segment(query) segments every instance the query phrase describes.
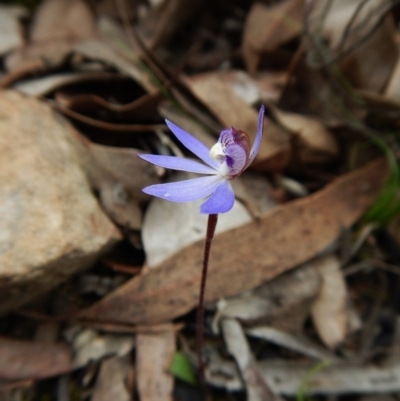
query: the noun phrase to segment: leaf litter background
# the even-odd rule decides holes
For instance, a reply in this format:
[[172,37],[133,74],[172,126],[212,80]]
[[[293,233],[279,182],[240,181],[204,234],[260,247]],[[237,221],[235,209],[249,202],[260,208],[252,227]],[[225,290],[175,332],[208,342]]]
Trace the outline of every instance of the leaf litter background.
[[206,297],[206,399],[214,400],[337,399],[383,400],[396,399],[400,391],[400,317],[399,312],[400,236],[398,171],[400,100],[399,25],[400,9],[397,0],[286,0],[280,1],[172,0],[43,0],[0,4],[0,134],[0,400],[158,400],[202,400],[205,396],[196,380],[195,319],[206,218],[198,214],[198,203],[176,204],[147,197],[140,188],[153,183],[187,178],[150,165],[137,158],[139,152],[179,155],[186,154],[163,123],[167,117],[211,147],[222,127],[233,126],[255,136],[258,106],[264,103],[267,109],[262,147],[250,170],[234,182],[237,201],[232,211],[221,216],[212,250]]

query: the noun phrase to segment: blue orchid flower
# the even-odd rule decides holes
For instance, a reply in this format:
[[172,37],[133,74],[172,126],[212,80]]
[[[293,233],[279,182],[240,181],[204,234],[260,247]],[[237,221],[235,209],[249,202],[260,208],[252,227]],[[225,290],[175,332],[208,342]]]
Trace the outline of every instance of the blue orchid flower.
[[153,185],[143,188],[144,193],[174,202],[189,202],[204,198],[209,198],[200,206],[200,212],[204,214],[216,214],[228,212],[233,206],[235,198],[230,181],[240,175],[254,160],[261,144],[263,132],[264,112],[264,106],[261,106],[258,118],[257,132],[254,143],[250,149],[250,139],[245,132],[232,127],[221,131],[218,141],[210,150],[201,142],[193,136],[166,119],[167,125],[181,143],[189,150],[202,160],[205,164],[189,159],[180,157],[144,154],[137,155],[142,159],[160,167],[207,175],[206,176],[177,182]]

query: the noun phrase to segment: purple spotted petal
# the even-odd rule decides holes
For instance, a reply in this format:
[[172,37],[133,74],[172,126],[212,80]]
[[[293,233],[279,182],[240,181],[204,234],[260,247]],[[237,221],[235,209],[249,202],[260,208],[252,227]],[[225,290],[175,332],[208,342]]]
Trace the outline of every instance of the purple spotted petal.
[[162,167],[171,169],[203,174],[217,174],[218,171],[210,167],[193,160],[183,158],[179,157],[169,156],[154,155],[148,154],[138,154],[139,158],[156,165]]
[[264,117],[265,108],[264,105],[262,105],[259,112],[257,130],[256,136],[250,152],[250,156],[249,160],[248,165],[254,160],[257,154],[260,147],[263,135]]
[[201,199],[210,196],[217,188],[223,180],[223,178],[219,176],[209,176],[197,178],[176,182],[163,184],[159,184],[146,187],[142,190],[147,194],[152,195],[167,200],[175,202],[186,202]]
[[181,143],[189,150],[192,152],[207,164],[212,167],[218,169],[220,164],[215,160],[210,157],[209,153],[209,149],[201,142],[196,138],[168,120],[166,120],[166,123],[170,129]]
[[232,177],[239,175],[244,169],[246,167],[247,157],[246,150],[240,145],[242,144],[232,143],[226,149],[226,162],[229,169],[229,175]]
[[225,179],[217,188],[213,195],[205,202],[200,206],[200,212],[206,214],[216,214],[228,212],[233,207],[235,198],[230,182]]

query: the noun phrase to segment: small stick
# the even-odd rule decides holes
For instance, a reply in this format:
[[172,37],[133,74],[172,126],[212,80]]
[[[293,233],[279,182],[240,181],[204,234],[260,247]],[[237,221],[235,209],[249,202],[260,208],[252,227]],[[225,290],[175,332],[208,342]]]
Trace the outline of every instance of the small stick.
[[218,214],[210,214],[208,218],[206,237],[204,252],[202,272],[198,307],[197,314],[197,351],[199,367],[199,374],[201,382],[204,387],[205,383],[205,369],[203,357],[203,342],[204,338],[203,334],[204,312],[204,299],[208,266],[209,258],[210,254],[211,246],[213,239],[218,218]]

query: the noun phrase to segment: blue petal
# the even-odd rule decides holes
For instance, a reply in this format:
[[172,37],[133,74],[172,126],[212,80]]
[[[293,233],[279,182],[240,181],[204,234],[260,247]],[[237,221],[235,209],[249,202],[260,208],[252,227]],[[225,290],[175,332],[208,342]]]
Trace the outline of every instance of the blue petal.
[[263,135],[264,117],[265,108],[264,105],[262,105],[259,112],[257,130],[256,136],[250,152],[250,156],[249,160],[248,165],[252,163],[256,156],[260,147]]
[[168,120],[166,120],[166,123],[170,129],[181,143],[188,149],[192,152],[207,164],[212,167],[218,169],[220,165],[216,160],[212,159],[209,153],[209,149],[201,142],[196,138],[179,127]]
[[230,182],[225,179],[217,188],[213,195],[205,202],[200,206],[200,212],[206,214],[218,214],[227,212],[233,208],[235,197]]
[[138,154],[139,158],[156,165],[162,167],[171,169],[184,171],[203,174],[217,174],[218,171],[210,167],[193,160],[183,158],[179,157],[145,154]]
[[220,184],[223,178],[219,176],[207,176],[183,181],[149,186],[143,189],[144,193],[175,202],[186,202],[201,199],[210,196],[217,188]]

